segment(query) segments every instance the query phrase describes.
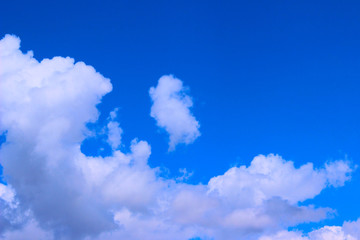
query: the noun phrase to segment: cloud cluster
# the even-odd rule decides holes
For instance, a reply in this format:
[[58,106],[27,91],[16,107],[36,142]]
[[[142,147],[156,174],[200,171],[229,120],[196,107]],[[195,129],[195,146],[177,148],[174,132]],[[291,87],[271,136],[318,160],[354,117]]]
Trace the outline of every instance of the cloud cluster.
[[149,92],[153,103],[151,110],[151,115],[156,121],[158,126],[165,129],[169,135],[169,150],[174,150],[177,144],[182,143],[188,144],[193,142],[196,138],[200,136],[199,123],[195,118],[190,111],[190,108],[193,104],[191,98],[185,93],[185,89],[181,80],[175,78],[171,75],[167,75],[160,78],[156,87],[151,87]]
[[[6,184],[0,184],[0,239],[53,239],[189,239],[198,237],[202,239],[256,239],[288,234],[303,237],[292,232],[281,232],[288,227],[307,222],[318,221],[326,218],[333,213],[333,209],[303,205],[302,201],[313,198],[328,186],[339,187],[349,180],[352,169],[346,161],[331,162],[316,170],[311,163],[296,168],[291,161],[287,161],[276,155],[256,156],[250,165],[231,168],[225,174],[211,178],[207,184],[188,184],[184,182],[189,173],[183,169],[184,178],[170,179],[159,177],[159,168],[151,168],[148,163],[152,147],[145,141],[134,139],[130,144],[128,151],[120,150],[122,129],[116,119],[116,109],[111,113],[105,127],[112,152],[108,157],[83,155],[80,145],[89,134],[87,123],[96,121],[99,114],[96,106],[112,87],[109,79],[105,78],[91,67],[81,62],[75,63],[73,59],[60,57],[38,61],[34,58],[32,52],[24,53],[20,51],[20,40],[16,37],[8,35],[0,41],[0,132],[6,135],[6,142],[1,145],[0,159]],[[160,79],[157,87],[149,90],[153,100],[152,115],[170,134],[170,149],[179,143],[189,143],[199,136],[199,125],[190,112],[191,100],[185,93],[181,81],[170,76],[165,76]]]

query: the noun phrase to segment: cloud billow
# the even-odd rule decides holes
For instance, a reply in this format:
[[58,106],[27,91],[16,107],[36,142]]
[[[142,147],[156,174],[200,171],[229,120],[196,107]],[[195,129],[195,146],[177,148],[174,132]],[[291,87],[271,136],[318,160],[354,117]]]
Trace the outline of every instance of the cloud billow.
[[[87,156],[80,151],[81,144],[88,135],[87,123],[96,122],[99,115],[97,107],[103,96],[111,91],[112,86],[109,80],[84,63],[61,57],[36,61],[32,52],[24,53],[20,51],[20,39],[7,34],[0,42],[0,132],[6,135],[6,142],[1,145],[0,159],[6,184],[0,183],[0,240],[21,239],[74,239],[102,240],[123,239],[189,239],[198,237],[205,239],[278,239],[282,236],[292,236],[308,239],[300,233],[286,231],[287,227],[302,223],[323,220],[333,213],[333,209],[300,204],[306,200],[315,197],[328,187],[340,187],[350,180],[352,169],[347,161],[329,162],[317,170],[310,162],[296,169],[293,163],[273,154],[256,156],[249,166],[241,166],[232,168],[222,175],[211,178],[207,184],[186,184],[182,180],[159,177],[159,168],[152,168],[147,164],[151,153],[150,143],[135,138],[125,153],[119,148],[126,144],[122,142],[122,128],[116,119],[116,110],[111,113],[106,124],[107,141],[112,150],[110,156]],[[189,110],[192,105],[190,97],[185,94],[181,81],[171,76],[164,76],[159,81],[158,86],[149,90],[153,103],[151,114],[170,135],[170,149],[181,143],[190,144],[200,135],[198,122]],[[354,234],[358,223],[345,223],[340,229],[345,235]],[[321,236],[320,231],[310,236]]]

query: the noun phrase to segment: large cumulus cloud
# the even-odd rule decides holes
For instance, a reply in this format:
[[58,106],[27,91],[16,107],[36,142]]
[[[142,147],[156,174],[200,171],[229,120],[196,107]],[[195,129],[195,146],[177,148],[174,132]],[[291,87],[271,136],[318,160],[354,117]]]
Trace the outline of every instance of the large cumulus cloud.
[[[24,53],[20,51],[20,40],[16,37],[8,35],[0,41],[0,130],[6,137],[6,142],[1,145],[0,159],[6,184],[0,183],[0,239],[58,239],[188,239],[198,237],[205,239],[254,239],[275,236],[288,227],[301,223],[321,220],[332,214],[333,209],[305,205],[301,203],[318,195],[325,187],[339,187],[350,179],[351,168],[345,160],[327,163],[317,170],[311,163],[296,168],[291,161],[287,161],[276,155],[256,156],[250,165],[231,168],[224,174],[210,179],[208,184],[187,184],[176,179],[159,178],[159,169],[150,167],[147,162],[151,154],[151,145],[146,141],[135,139],[130,143],[123,143],[121,139],[122,129],[116,118],[116,109],[111,113],[106,124],[107,140],[113,152],[107,157],[94,157],[83,155],[80,146],[85,138],[91,135],[86,123],[96,122],[99,114],[97,107],[104,95],[111,91],[112,87],[109,79],[105,78],[92,67],[81,62],[75,63],[73,59],[60,57],[38,61],[34,58],[32,52]],[[170,149],[179,143],[189,143],[199,136],[199,125],[189,110],[192,104],[191,99],[183,93],[182,81],[166,75],[160,79],[157,87],[150,90],[153,101],[152,114],[170,134]],[[119,150],[120,145],[129,145],[127,152]],[[176,109],[180,109],[180,117],[171,116]]]

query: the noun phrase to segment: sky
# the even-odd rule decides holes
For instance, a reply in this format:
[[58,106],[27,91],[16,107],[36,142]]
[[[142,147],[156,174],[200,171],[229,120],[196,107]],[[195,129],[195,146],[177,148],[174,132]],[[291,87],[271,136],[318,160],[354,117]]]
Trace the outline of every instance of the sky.
[[0,20],[0,239],[66,239],[170,239],[345,240],[360,239],[359,147],[360,139],[360,47],[360,4],[356,1],[111,1],[14,1],[1,2]]

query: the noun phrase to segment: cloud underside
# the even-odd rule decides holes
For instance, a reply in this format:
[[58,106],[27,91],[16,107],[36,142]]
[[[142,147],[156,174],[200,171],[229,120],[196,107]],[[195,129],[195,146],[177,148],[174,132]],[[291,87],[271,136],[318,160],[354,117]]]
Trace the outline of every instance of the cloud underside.
[[[106,124],[107,141],[112,150],[111,155],[106,157],[92,157],[84,155],[80,149],[81,143],[92,134],[86,126],[90,122],[96,122],[99,114],[97,107],[103,96],[112,90],[110,80],[102,76],[92,67],[80,62],[76,63],[70,58],[56,57],[39,62],[33,56],[32,52],[24,53],[19,50],[20,40],[16,37],[8,35],[0,41],[0,132],[6,135],[6,142],[1,145],[0,159],[6,184],[0,183],[0,239],[47,239],[189,239],[198,237],[202,239],[329,239],[326,234],[335,234],[333,239],[351,239],[358,228],[358,222],[346,223],[340,227],[325,227],[306,235],[296,232],[286,232],[287,228],[298,224],[319,221],[335,214],[333,209],[301,204],[306,200],[317,196],[325,188],[343,186],[350,178],[351,168],[346,161],[329,162],[319,169],[308,163],[296,168],[293,163],[273,154],[256,156],[249,166],[233,167],[222,175],[211,178],[207,184],[188,184],[175,179],[160,177],[158,168],[152,168],[147,164],[152,151],[148,142],[135,139],[130,143],[129,151],[120,151],[122,129],[116,119],[116,109],[111,113]],[[156,88],[151,88],[150,93],[153,103],[151,113],[159,126],[165,128],[170,137],[170,149],[180,143],[191,143],[200,135],[198,123],[189,109],[192,105],[191,99],[185,93],[181,81],[171,76],[165,76],[160,79]],[[177,117],[171,114],[178,112]]]

